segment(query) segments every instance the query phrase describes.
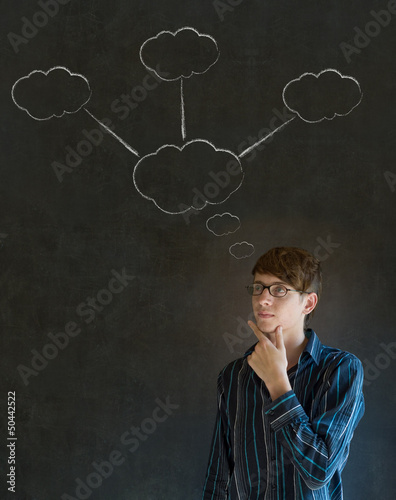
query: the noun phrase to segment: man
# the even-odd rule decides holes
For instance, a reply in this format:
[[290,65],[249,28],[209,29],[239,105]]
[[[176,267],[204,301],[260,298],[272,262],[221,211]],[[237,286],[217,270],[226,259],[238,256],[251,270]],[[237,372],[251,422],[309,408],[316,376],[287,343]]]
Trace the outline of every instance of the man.
[[360,362],[353,354],[323,345],[313,330],[305,327],[319,300],[321,289],[321,271],[319,261],[303,249],[285,247],[272,249],[259,258],[253,270],[254,282],[246,288],[252,296],[252,303],[256,324],[248,322],[258,341],[243,357],[227,365],[220,374],[218,380],[218,411],[203,494],[203,500],[302,500],[339,500],[343,498],[341,474],[346,462],[353,433],[364,412],[362,388],[364,372]]

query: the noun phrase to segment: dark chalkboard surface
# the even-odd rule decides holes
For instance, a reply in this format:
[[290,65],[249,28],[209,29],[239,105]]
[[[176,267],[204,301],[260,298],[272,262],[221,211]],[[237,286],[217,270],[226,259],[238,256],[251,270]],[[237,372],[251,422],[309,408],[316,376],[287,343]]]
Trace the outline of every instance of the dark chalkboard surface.
[[314,253],[324,263],[324,291],[312,325],[323,342],[355,353],[365,366],[366,413],[355,434],[344,476],[345,499],[395,499],[396,485],[393,472],[396,404],[394,394],[396,349],[394,296],[396,291],[395,249],[396,153],[395,77],[396,1],[355,2],[227,0],[193,1],[22,0],[2,3],[1,55],[3,71],[0,85],[2,150],[0,181],[1,439],[2,498],[25,500],[84,499],[123,500],[200,499],[216,408],[216,378],[223,365],[240,356],[255,341],[246,324],[252,310],[244,288],[257,257],[273,246],[300,246]]

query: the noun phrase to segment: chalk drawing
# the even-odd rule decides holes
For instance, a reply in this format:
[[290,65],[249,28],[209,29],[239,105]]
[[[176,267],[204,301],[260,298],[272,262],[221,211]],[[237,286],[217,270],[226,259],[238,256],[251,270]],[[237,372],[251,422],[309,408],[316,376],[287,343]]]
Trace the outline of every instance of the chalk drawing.
[[183,141],[187,140],[186,139],[186,127],[185,110],[184,97],[183,82],[183,78],[181,78],[180,80],[180,84],[181,104],[181,128]]
[[[189,78],[194,75],[206,73],[219,59],[220,54],[216,40],[209,35],[198,32],[195,28],[189,27],[183,27],[174,32],[168,31],[162,31],[155,36],[148,39],[143,43],[140,49],[140,59],[142,63],[147,69],[156,73],[158,77],[166,81],[175,81],[183,77]],[[192,53],[191,46],[195,51],[195,56],[191,57]],[[156,71],[160,68],[160,72]]]
[[110,128],[105,125],[90,112],[85,108],[83,109],[102,127],[111,135],[117,140],[127,149],[136,156],[139,157],[139,153],[122,139],[113,132]]
[[240,219],[236,216],[228,212],[221,214],[216,214],[208,219],[206,222],[206,226],[208,230],[218,237],[222,236],[226,236],[235,233],[241,226]]
[[[54,66],[47,71],[35,70],[14,82],[11,93],[15,105],[34,119],[40,121],[75,113],[82,109],[114,138],[139,159],[133,170],[133,183],[138,193],[144,198],[153,202],[158,209],[167,214],[183,214],[191,210],[200,211],[208,205],[218,205],[223,203],[243,185],[244,173],[240,159],[281,130],[297,118],[308,123],[316,123],[348,115],[360,104],[363,95],[359,82],[353,77],[344,75],[336,69],[328,68],[316,73],[306,72],[288,82],[283,89],[282,96],[285,105],[294,115],[287,121],[238,155],[229,150],[218,148],[206,139],[196,138],[186,142],[187,134],[185,96],[185,81],[195,75],[204,74],[218,61],[220,54],[216,40],[209,35],[203,34],[191,27],[183,27],[174,32],[163,31],[148,39],[141,45],[139,54],[142,64],[157,75],[159,79],[170,82],[180,80],[180,109],[182,145],[165,144],[152,153],[141,158],[138,152],[92,114],[86,107],[92,95],[91,87],[86,77],[63,66]],[[241,227],[240,218],[225,211],[206,220],[206,228],[216,236],[226,236],[235,232]],[[248,258],[256,251],[253,244],[243,241],[230,246],[229,253],[236,259]]]
[[[13,85],[11,93],[12,98],[16,106],[24,111],[32,118],[39,121],[49,120],[54,117],[59,118],[66,114],[72,114],[77,112],[90,100],[92,93],[87,79],[82,75],[77,73],[73,73],[65,67],[61,66],[55,66],[46,71],[38,70],[34,70],[27,75],[18,79]],[[70,98],[71,91],[68,96],[62,93],[66,91],[77,90],[76,94],[81,98],[73,102]],[[56,93],[52,101],[48,98],[51,91]],[[63,109],[67,106],[74,109]],[[40,112],[43,116],[37,116]],[[28,103],[22,102],[26,99]],[[57,110],[50,108],[58,108]]]
[[255,246],[245,241],[242,242],[239,242],[234,244],[229,247],[229,253],[238,260],[250,257],[255,251]]
[[290,110],[298,115],[301,120],[310,123],[316,123],[326,120],[331,120],[338,116],[346,116],[361,103],[363,96],[359,82],[354,77],[343,75],[336,69],[328,68],[316,74],[308,72],[304,73],[299,77],[289,82],[284,88],[282,95],[284,103]]
[[181,111],[181,130],[183,142],[186,140],[186,122],[184,96],[184,79],[190,78],[194,75],[206,73],[217,61],[220,54],[216,40],[209,35],[200,33],[195,29],[191,27],[183,27],[174,32],[168,31],[162,31],[155,36],[150,38],[143,43],[140,49],[140,59],[142,63],[149,71],[153,71],[159,78],[165,81],[175,81],[180,79]]
[[241,187],[244,175],[240,161],[233,152],[215,147],[211,142],[203,139],[195,139],[185,143],[182,147],[170,144],[163,145],[154,153],[149,154],[142,158],[136,165],[133,172],[133,182],[138,192],[145,198],[150,200],[162,211],[169,214],[180,214],[192,209],[201,210],[207,205],[214,205],[223,203],[236,191]]
[[239,158],[241,158],[245,156],[250,153],[250,152],[261,144],[268,140],[271,137],[277,132],[281,130],[288,124],[295,119],[297,115],[295,115],[295,116],[291,118],[263,138],[261,139],[239,154]]
[[[354,77],[342,75],[337,69],[328,68],[322,71],[317,74],[308,72],[304,73],[297,78],[287,83],[283,90],[282,95],[286,107],[296,115],[242,152],[239,156],[241,158],[245,156],[258,146],[267,140],[294,120],[297,116],[302,120],[308,123],[316,123],[326,120],[331,120],[338,116],[338,117],[347,115],[360,104],[363,96],[359,82]],[[306,118],[318,112],[320,116],[312,117]],[[341,108],[335,111],[334,107]]]
[[[139,157],[137,151],[129,145],[85,108],[91,97],[92,93],[88,79],[81,74],[75,73],[63,66],[55,66],[46,71],[40,70],[34,70],[26,76],[19,78],[14,84],[11,92],[12,98],[16,106],[24,111],[32,118],[39,121],[49,120],[53,118],[60,118],[67,114],[72,114],[76,113],[82,109],[85,111],[111,135],[115,138],[131,152]],[[36,116],[39,114],[43,116]]]

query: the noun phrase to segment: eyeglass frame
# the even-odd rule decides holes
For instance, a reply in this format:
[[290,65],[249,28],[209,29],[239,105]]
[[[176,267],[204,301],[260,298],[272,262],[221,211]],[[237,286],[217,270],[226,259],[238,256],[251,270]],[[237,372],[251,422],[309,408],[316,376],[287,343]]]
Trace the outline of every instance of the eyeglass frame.
[[[244,287],[247,289],[253,285],[258,285],[263,287],[262,291],[258,294],[253,294],[247,293],[251,296],[259,296],[263,293],[265,289],[268,289],[270,295],[276,298],[282,298],[286,296],[289,291],[309,294],[314,292],[302,291],[300,291],[287,288],[285,285],[278,283],[274,283],[270,285],[265,285],[261,283],[253,283]],[[272,294],[270,290],[271,286],[272,288],[274,286],[281,286],[285,288],[286,289],[286,293],[284,295],[278,296]]]

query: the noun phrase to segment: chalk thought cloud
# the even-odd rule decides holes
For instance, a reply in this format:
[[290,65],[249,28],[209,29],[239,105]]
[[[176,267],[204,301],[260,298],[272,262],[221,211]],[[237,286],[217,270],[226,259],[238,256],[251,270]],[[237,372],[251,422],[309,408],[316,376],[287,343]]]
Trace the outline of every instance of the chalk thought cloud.
[[221,214],[217,214],[207,220],[206,225],[208,230],[216,236],[225,236],[236,232],[240,228],[241,224],[239,218],[229,213],[225,213]]
[[255,249],[253,245],[245,241],[241,242],[240,242],[233,244],[235,245],[230,246],[229,251],[230,254],[237,259],[241,259],[250,257],[255,251]]
[[149,39],[143,44],[140,50],[140,57],[143,64],[150,70],[156,72],[159,77],[167,81],[173,81],[183,77],[188,78],[195,74],[201,74],[207,71],[210,67],[216,63],[219,57],[219,51],[216,41],[208,35],[202,34],[190,27],[185,27],[175,32],[163,31],[156,36]]
[[229,151],[215,148],[210,142],[202,139],[197,139],[186,143],[182,148],[174,145],[164,145],[155,152],[144,157],[136,164],[133,174],[133,180],[136,188],[142,196],[152,201],[161,210],[170,214],[178,214],[186,212],[190,209],[201,210],[208,204],[221,204],[242,185],[244,175],[240,161],[236,155]]
[[303,120],[310,123],[315,123],[324,120],[331,120],[338,116],[344,116],[350,113],[355,107],[359,105],[362,99],[362,93],[359,82],[352,77],[343,75],[335,69],[327,69],[317,74],[311,73],[305,73],[298,78],[291,81],[286,85],[283,91],[283,99],[286,106]]
[[47,120],[54,117],[61,117],[65,114],[77,113],[89,100],[91,96],[91,91],[88,80],[82,75],[72,72],[66,68],[61,66],[56,66],[47,71],[35,70],[16,81],[12,88],[12,97],[16,105],[27,113],[33,118],[37,120]]

